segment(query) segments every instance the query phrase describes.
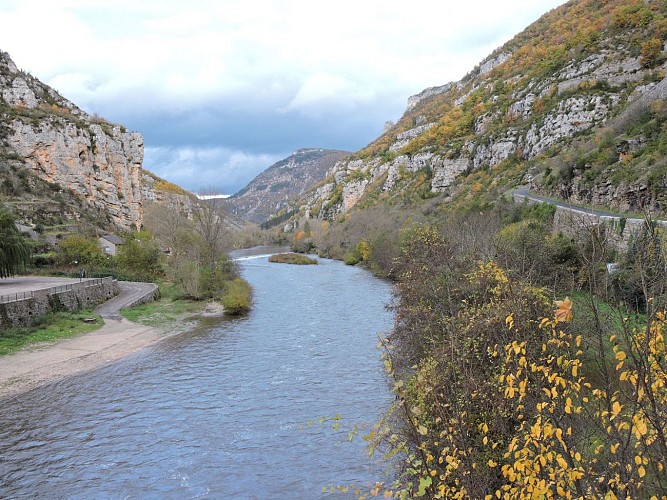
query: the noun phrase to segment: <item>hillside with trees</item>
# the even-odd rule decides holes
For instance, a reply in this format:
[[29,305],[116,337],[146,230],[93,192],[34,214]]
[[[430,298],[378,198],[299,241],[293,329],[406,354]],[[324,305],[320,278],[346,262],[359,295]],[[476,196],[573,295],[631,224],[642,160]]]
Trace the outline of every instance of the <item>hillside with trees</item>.
[[[664,224],[654,221],[667,212],[664,203],[666,180],[664,167],[666,81],[664,43],[667,36],[667,8],[663,2],[574,0],[552,11],[497,50],[459,82],[431,88],[410,99],[406,113],[393,128],[353,156],[337,163],[329,177],[286,210],[294,248],[359,264],[396,281],[395,326],[382,341],[385,367],[396,397],[395,405],[365,438],[373,449],[396,465],[388,480],[378,482],[370,495],[400,498],[661,498],[667,496],[667,373],[665,337],[667,297],[667,248]],[[566,229],[554,204],[516,203],[512,191],[519,186],[560,200],[615,211],[620,215],[609,222],[573,215],[574,224]],[[644,220],[629,229],[631,216]]]

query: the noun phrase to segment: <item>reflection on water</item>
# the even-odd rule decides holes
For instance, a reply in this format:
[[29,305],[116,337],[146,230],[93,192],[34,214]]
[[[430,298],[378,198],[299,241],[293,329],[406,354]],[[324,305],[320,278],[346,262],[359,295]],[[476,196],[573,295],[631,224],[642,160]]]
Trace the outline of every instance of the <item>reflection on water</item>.
[[[255,290],[255,306],[249,317],[232,320],[210,320],[194,331],[175,336],[108,367],[44,387],[8,401],[0,409],[0,497],[81,498],[277,498],[321,498],[321,487],[331,484],[368,484],[382,478],[382,466],[369,460],[360,438],[348,443],[347,429],[374,422],[390,400],[376,348],[377,334],[390,328],[391,315],[384,307],[390,300],[390,286],[359,269],[323,259],[318,266],[295,266],[268,263],[266,256],[239,262]],[[309,420],[341,414],[341,429],[334,433],[331,424],[304,426]]]

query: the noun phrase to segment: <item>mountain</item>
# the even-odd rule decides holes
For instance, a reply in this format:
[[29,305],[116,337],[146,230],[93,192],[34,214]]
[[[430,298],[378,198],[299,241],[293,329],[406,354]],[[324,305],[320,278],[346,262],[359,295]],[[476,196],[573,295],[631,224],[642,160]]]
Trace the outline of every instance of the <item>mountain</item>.
[[[91,116],[32,76],[18,69],[7,53],[0,52],[0,202],[10,206],[22,227],[42,226],[53,239],[67,233],[74,224],[86,223],[95,228],[114,231],[142,228],[145,208],[154,204],[161,205],[190,219],[199,202],[196,196],[142,168],[143,154],[143,139],[140,133],[126,131],[123,126],[113,124],[95,115]],[[243,227],[243,222],[229,216],[228,225],[233,228]]]
[[402,119],[366,148],[338,162],[321,184],[292,203],[293,210],[326,220],[383,201],[413,204],[436,197],[446,207],[483,206],[509,193],[513,186],[526,185],[535,191],[622,211],[667,211],[667,133],[667,81],[665,77],[665,40],[667,36],[667,4],[658,1],[574,0],[551,11],[485,59],[461,80],[428,89],[410,99]]
[[350,154],[349,152],[315,148],[298,149],[288,157],[274,164],[258,175],[244,188],[224,202],[225,209],[233,214],[253,222],[260,223],[265,221],[277,212],[286,207],[293,198],[304,193],[326,177],[327,173],[338,160]]
[[[141,166],[143,159],[143,138],[139,133],[126,131],[124,127],[110,123],[99,117],[89,115],[49,87],[30,75],[18,69],[7,53],[0,53],[0,166],[6,187],[14,183],[15,178],[29,175],[40,180],[30,182],[45,182],[66,202],[76,199],[76,205],[84,209],[89,207],[101,211],[108,225],[124,229],[142,226],[141,196]],[[75,219],[79,212],[71,214]]]

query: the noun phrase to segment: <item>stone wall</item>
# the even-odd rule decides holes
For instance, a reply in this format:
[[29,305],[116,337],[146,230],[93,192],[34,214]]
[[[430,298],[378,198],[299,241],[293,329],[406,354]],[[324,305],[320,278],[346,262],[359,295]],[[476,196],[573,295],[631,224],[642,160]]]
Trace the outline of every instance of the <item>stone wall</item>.
[[[633,236],[637,235],[643,228],[645,220],[641,218],[625,218],[620,216],[602,215],[587,212],[581,209],[556,206],[553,223],[553,230],[561,232],[571,238],[580,238],[592,232],[603,235],[607,242],[618,251],[625,252]],[[530,199],[521,194],[514,193],[514,202],[533,204],[543,202]],[[662,227],[667,229],[667,221],[658,220],[654,222]]]
[[148,292],[141,297],[123,306],[123,309],[133,307],[151,302],[158,300],[160,296],[159,288],[157,284],[153,284],[152,290]]
[[113,278],[109,277],[45,289],[31,292],[31,297],[4,303],[0,303],[0,329],[8,328],[16,326],[29,326],[35,323],[38,318],[52,311],[74,311],[95,306],[108,300],[119,293],[118,283]]

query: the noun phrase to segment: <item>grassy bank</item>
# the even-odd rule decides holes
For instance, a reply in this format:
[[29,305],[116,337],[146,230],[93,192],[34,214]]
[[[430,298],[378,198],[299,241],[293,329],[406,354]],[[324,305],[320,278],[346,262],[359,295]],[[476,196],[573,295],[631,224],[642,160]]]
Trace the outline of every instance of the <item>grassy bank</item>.
[[121,310],[121,315],[125,318],[131,321],[148,326],[157,327],[162,327],[180,319],[185,315],[192,315],[201,313],[207,302],[193,300],[183,297],[182,293],[178,290],[176,286],[170,283],[160,284],[160,298],[155,301],[134,307]]
[[[148,326],[157,327],[163,327],[186,317],[201,314],[210,300],[195,300],[185,296],[178,286],[168,282],[160,285],[160,300],[130,308],[121,310],[121,315],[128,320]],[[240,277],[227,282],[221,295],[217,300],[224,308],[224,315],[235,316],[240,315],[249,311],[252,305],[252,289],[248,283]]]
[[[17,327],[4,330],[0,330],[0,355],[10,354],[30,344],[45,342],[52,342],[96,330],[104,324],[101,318],[93,313],[91,309],[87,309],[75,313],[67,312],[50,313],[41,318],[36,326],[28,327]],[[95,317],[96,323],[86,323],[82,320]]]

